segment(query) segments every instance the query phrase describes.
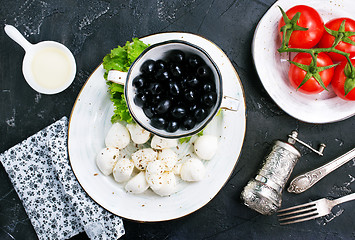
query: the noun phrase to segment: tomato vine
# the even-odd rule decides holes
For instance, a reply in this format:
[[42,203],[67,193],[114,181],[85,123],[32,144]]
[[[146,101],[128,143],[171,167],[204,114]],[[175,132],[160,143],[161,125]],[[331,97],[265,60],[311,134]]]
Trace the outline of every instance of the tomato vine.
[[312,58],[312,61],[309,66],[304,66],[291,61],[289,62],[293,64],[307,72],[304,79],[298,88],[302,86],[306,81],[312,77],[314,77],[323,88],[323,89],[327,90],[319,76],[319,72],[336,66],[339,64],[334,64],[329,66],[323,67],[317,67],[317,58],[318,54],[322,52],[327,53],[331,52],[340,54],[345,57],[348,63],[346,69],[344,72],[347,78],[345,86],[345,96],[355,87],[355,68],[352,63],[350,58],[350,54],[337,49],[336,50],[336,46],[341,42],[349,43],[350,44],[355,45],[355,42],[348,37],[354,36],[355,32],[345,31],[345,20],[343,20],[338,30],[332,30],[324,26],[326,32],[335,37],[332,47],[324,48],[295,48],[289,47],[289,42],[293,31],[307,31],[309,28],[302,27],[297,24],[300,17],[302,13],[298,12],[290,19],[281,7],[279,7],[282,14],[282,17],[285,23],[286,24],[279,29],[282,34],[282,39],[281,46],[278,50],[279,53],[288,52],[301,52],[310,54]]

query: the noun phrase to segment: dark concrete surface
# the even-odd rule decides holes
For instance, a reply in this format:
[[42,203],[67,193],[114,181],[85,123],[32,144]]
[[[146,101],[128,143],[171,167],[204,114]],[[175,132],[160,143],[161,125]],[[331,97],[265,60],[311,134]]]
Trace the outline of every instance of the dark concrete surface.
[[[77,95],[90,74],[101,62],[103,57],[113,48],[135,37],[145,36],[153,33],[169,31],[184,31],[199,34],[212,41],[222,48],[231,60],[241,79],[245,92],[247,111],[247,128],[245,140],[239,161],[230,179],[214,199],[197,212],[177,220],[158,223],[140,223],[124,220],[126,234],[121,239],[355,239],[355,213],[354,202],[349,202],[334,208],[332,214],[324,218],[288,226],[280,226],[276,216],[263,216],[242,205],[239,199],[241,190],[255,173],[274,140],[283,139],[294,129],[299,130],[299,136],[309,143],[317,145],[322,142],[327,144],[324,158],[318,157],[307,149],[298,145],[303,156],[294,169],[293,176],[317,167],[355,147],[355,117],[340,122],[321,125],[303,123],[291,117],[277,107],[264,89],[254,68],[251,53],[251,43],[256,24],[275,0],[141,0],[121,1],[99,0],[60,0],[2,0],[0,10],[0,27],[9,24],[16,26],[30,42],[35,43],[45,40],[53,40],[63,43],[74,53],[77,63],[77,74],[74,82],[67,90],[59,94],[50,96],[40,94],[31,89],[24,81],[21,69],[24,50],[7,36],[1,27],[0,32],[0,152],[4,151],[64,116],[69,116]],[[4,169],[0,165],[0,239],[38,239],[17,195],[14,190]],[[285,192],[283,196],[283,206],[291,206],[324,197],[340,197],[355,190],[355,161],[353,160],[328,176],[305,193],[296,195]],[[80,234],[73,239],[86,239],[86,234]]]

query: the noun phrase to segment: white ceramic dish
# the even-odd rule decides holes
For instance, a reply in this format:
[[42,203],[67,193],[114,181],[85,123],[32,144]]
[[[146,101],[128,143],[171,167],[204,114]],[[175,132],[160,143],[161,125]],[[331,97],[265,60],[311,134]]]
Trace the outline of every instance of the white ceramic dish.
[[214,158],[206,163],[207,175],[202,181],[194,183],[188,183],[176,193],[168,197],[160,197],[149,190],[143,194],[135,195],[126,193],[122,184],[115,183],[112,177],[101,174],[95,163],[96,154],[104,147],[104,139],[111,125],[110,119],[113,113],[113,106],[110,100],[105,81],[103,77],[104,70],[101,64],[91,75],[82,89],[77,99],[72,112],[69,125],[68,148],[71,166],[78,180],[83,188],[91,198],[108,211],[125,218],[138,221],[162,221],[174,219],[187,215],[197,210],[209,202],[219,191],[227,181],[237,162],[244,139],[246,127],[245,104],[243,89],[238,75],[227,56],[213,43],[200,36],[188,33],[171,32],[155,34],[140,39],[146,43],[151,44],[169,40],[184,40],[201,47],[211,56],[220,69],[223,81],[224,94],[241,100],[238,112],[225,111],[214,124],[209,131],[219,136],[219,148]]
[[[223,97],[222,89],[220,86],[222,82],[220,77],[219,70],[207,54],[197,46],[185,41],[177,40],[171,40],[157,43],[148,47],[132,64],[127,73],[116,71],[116,79],[123,79],[118,81],[112,81],[125,86],[125,97],[130,114],[137,124],[138,124],[143,128],[161,137],[170,138],[179,138],[189,136],[200,132],[210,121],[217,113],[221,105],[224,98]],[[135,77],[141,74],[140,69],[141,65],[148,59],[152,59],[156,61],[163,58],[171,49],[179,49],[185,52],[193,53],[201,57],[206,64],[210,67],[215,80],[217,97],[217,101],[215,105],[204,120],[197,124],[192,129],[186,130],[178,129],[176,132],[170,133],[163,129],[156,128],[150,124],[150,120],[144,113],[142,108],[137,106],[134,102],[134,98],[136,89],[133,87],[132,82]],[[110,76],[112,72],[111,70],[108,75],[107,79],[111,81]],[[228,105],[224,104],[224,106],[228,107]],[[237,105],[240,102],[236,101]]]
[[278,36],[277,26],[279,20],[282,16],[278,6],[282,7],[286,11],[293,6],[298,5],[305,4],[314,8],[320,13],[325,23],[331,19],[339,17],[348,17],[354,19],[355,15],[354,11],[355,7],[355,0],[341,0],[337,1],[331,0],[311,0],[306,2],[301,0],[279,0],[273,5],[262,18],[258,24],[254,34],[252,45],[252,53],[257,72],[263,85],[268,93],[278,106],[290,115],[302,121],[312,123],[328,123],[343,120],[355,115],[355,102],[346,101],[336,96],[330,85],[329,92],[325,91],[315,95],[307,95],[299,92],[294,89],[289,82],[288,77],[288,72],[289,64],[286,60],[290,56],[286,53],[280,54],[276,51],[281,46]]

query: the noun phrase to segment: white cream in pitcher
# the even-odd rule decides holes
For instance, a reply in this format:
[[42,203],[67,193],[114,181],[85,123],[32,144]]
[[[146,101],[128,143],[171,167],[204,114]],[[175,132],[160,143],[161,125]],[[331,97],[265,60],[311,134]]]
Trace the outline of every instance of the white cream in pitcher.
[[33,59],[31,68],[33,75],[35,81],[40,85],[45,88],[50,89],[55,89],[60,87],[64,85],[71,80],[71,76],[72,68],[70,60],[66,54],[58,48],[52,47],[47,47],[40,50],[36,53]]

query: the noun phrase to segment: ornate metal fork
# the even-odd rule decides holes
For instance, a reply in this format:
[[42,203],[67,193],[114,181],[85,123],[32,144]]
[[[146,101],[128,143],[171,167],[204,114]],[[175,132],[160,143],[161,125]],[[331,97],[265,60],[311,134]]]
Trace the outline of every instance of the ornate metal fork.
[[355,200],[355,193],[353,193],[334,200],[329,200],[325,198],[320,199],[316,201],[284,209],[279,210],[278,214],[280,225],[284,225],[288,224],[301,222],[309,220],[318,218],[330,214],[332,208],[337,205],[348,201]]

